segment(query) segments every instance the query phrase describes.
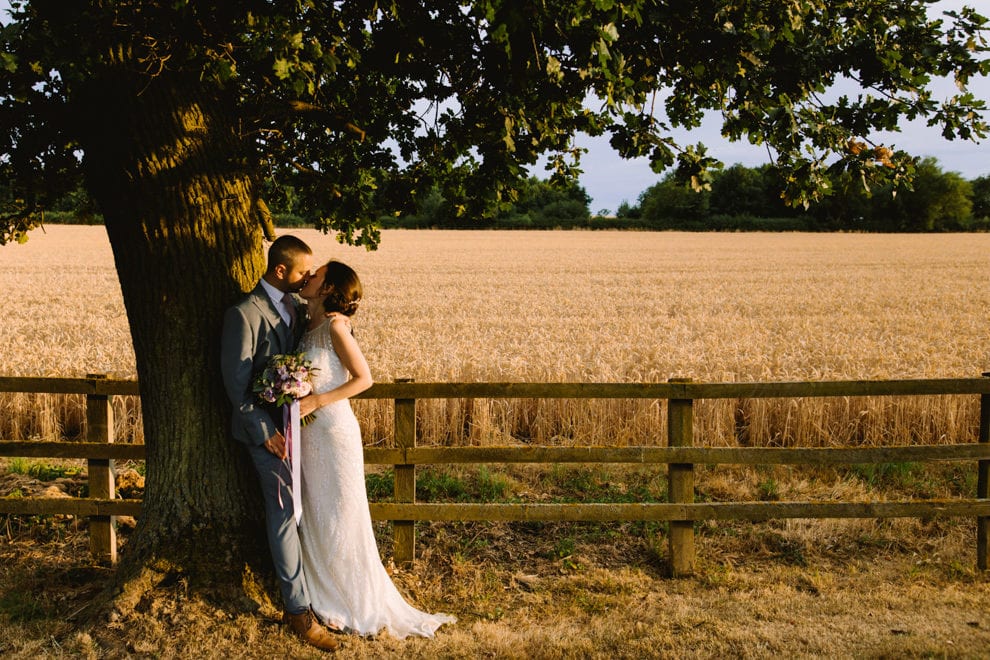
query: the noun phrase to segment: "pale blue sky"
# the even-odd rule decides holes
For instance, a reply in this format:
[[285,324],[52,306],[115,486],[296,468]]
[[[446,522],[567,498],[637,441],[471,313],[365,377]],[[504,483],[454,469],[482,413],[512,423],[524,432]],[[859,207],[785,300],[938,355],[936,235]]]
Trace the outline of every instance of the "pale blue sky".
[[[624,160],[615,155],[606,138],[592,138],[584,136],[577,140],[577,144],[590,150],[582,157],[580,182],[593,199],[591,210],[609,209],[614,212],[622,201],[635,203],[640,193],[661,178],[650,169],[647,159]],[[966,180],[990,174],[990,146],[987,139],[977,143],[962,140],[948,141],[942,137],[940,129],[926,127],[923,122],[905,123],[900,133],[886,133],[871,137],[874,141],[922,157],[936,157],[943,171],[959,172]],[[703,142],[708,148],[710,154],[728,165],[739,163],[754,167],[770,161],[765,147],[752,145],[747,142],[729,142],[721,137],[718,117],[713,115],[712,120],[693,132],[677,131],[681,146]],[[970,89],[990,104],[990,81],[982,79]]]
[[[591,207],[592,212],[607,209],[614,212],[622,201],[635,203],[640,193],[661,179],[650,169],[647,159],[624,160],[615,155],[606,137],[594,138],[584,136],[577,140],[577,144],[588,149],[581,162],[583,173],[579,180],[593,200]],[[900,133],[884,133],[872,136],[873,141],[922,157],[935,157],[944,171],[959,172],[966,180],[990,174],[990,145],[986,139],[978,143],[960,140],[949,141],[944,139],[938,127],[928,128],[921,120],[909,123],[905,122]],[[720,136],[721,124],[717,115],[711,113],[711,119],[700,128],[690,132],[680,130],[675,132],[681,146],[703,142],[708,148],[710,154],[728,165],[739,163],[754,167],[770,161],[765,147],[752,145],[747,142],[729,142]],[[982,78],[970,85],[970,91],[990,104],[990,79]],[[947,98],[956,92],[954,85],[939,85],[940,98]],[[990,112],[984,118],[990,121]]]

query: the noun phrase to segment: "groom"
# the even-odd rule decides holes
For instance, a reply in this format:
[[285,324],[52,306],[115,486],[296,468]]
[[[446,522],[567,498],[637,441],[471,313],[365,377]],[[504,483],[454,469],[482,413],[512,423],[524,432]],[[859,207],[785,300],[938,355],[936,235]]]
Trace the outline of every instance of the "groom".
[[294,296],[307,282],[312,269],[312,251],[306,243],[290,234],[275,240],[269,248],[267,269],[257,286],[237,304],[225,312],[221,344],[221,370],[226,392],[233,406],[231,435],[246,445],[259,477],[264,501],[268,541],[285,608],[284,619],[296,635],[309,644],[324,650],[336,650],[338,643],[312,616],[304,578],[299,539],[293,513],[291,474],[282,463],[287,451],[280,415],[260,404],[252,390],[253,380],[265,367],[271,355],[293,353],[304,326],[303,310],[297,308]]

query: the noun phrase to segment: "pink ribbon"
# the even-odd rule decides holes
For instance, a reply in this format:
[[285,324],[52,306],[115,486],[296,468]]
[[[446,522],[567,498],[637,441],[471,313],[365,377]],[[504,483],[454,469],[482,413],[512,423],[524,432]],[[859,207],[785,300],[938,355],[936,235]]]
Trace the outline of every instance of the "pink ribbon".
[[297,526],[302,516],[301,473],[301,440],[300,407],[298,401],[283,406],[283,419],[287,451],[291,474],[293,513]]

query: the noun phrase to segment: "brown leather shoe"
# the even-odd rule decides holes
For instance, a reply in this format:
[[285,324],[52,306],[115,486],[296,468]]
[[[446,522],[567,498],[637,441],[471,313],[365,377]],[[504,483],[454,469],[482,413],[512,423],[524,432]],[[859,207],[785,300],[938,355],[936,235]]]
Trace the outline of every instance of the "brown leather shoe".
[[293,633],[303,641],[321,650],[334,651],[338,650],[339,644],[324,627],[318,623],[310,610],[297,614],[284,613],[283,621],[288,624]]

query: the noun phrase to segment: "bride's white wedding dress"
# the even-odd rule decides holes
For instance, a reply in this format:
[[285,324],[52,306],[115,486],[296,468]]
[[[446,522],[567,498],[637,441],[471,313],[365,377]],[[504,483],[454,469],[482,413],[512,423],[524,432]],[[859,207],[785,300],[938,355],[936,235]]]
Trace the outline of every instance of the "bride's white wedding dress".
[[[384,629],[397,639],[412,635],[432,637],[439,626],[456,621],[452,616],[422,612],[409,605],[394,585],[382,564],[372,526],[366,490],[362,440],[359,426],[348,401],[344,400],[318,409],[314,420],[302,429],[301,460],[303,515],[299,526],[305,575],[313,612],[326,624],[362,635],[374,635]],[[305,334],[299,348],[318,370],[313,376],[315,392],[326,392],[345,382],[349,376],[332,346],[328,322]]]

